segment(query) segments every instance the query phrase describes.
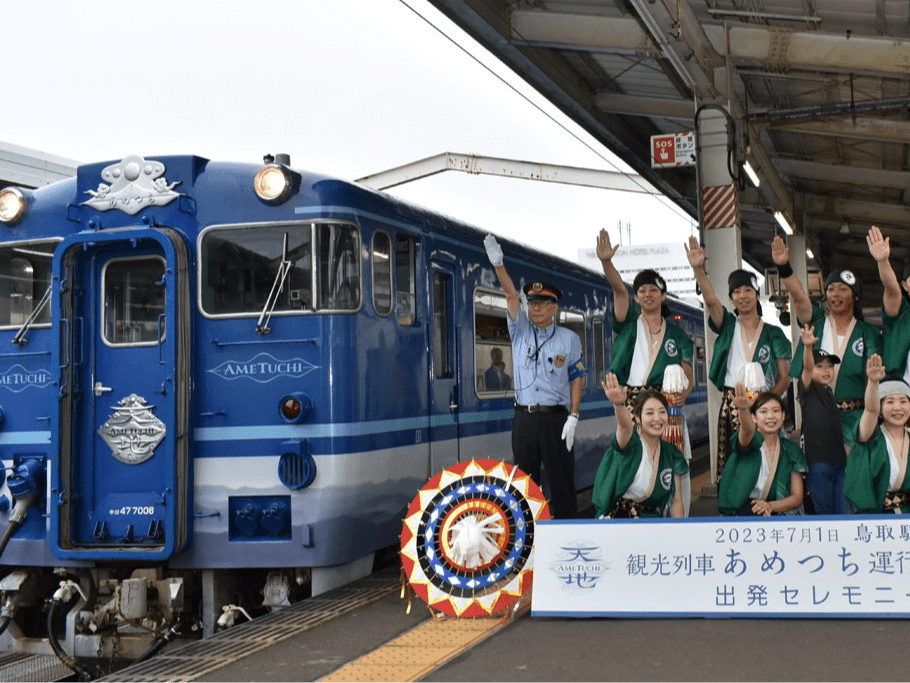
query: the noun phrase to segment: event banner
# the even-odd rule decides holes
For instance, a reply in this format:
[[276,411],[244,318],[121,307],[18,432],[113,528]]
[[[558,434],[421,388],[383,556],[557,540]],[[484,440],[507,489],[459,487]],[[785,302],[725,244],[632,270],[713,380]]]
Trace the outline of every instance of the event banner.
[[910,515],[879,515],[871,516],[798,516],[633,520],[539,520],[535,529],[532,616],[712,617],[729,616],[766,617],[873,617],[906,618],[910,613]]

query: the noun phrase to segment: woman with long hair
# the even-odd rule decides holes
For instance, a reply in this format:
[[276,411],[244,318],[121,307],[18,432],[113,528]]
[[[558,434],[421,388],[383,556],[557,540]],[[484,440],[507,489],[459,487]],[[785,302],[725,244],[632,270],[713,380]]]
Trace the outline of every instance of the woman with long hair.
[[679,448],[661,438],[668,421],[667,400],[661,392],[652,390],[641,391],[631,409],[625,405],[629,390],[619,382],[615,374],[609,373],[602,385],[607,397],[613,404],[616,412],[617,428],[603,457],[596,476],[592,498],[595,514],[598,518],[682,517],[684,513],[680,490],[681,476],[688,472],[688,466]]

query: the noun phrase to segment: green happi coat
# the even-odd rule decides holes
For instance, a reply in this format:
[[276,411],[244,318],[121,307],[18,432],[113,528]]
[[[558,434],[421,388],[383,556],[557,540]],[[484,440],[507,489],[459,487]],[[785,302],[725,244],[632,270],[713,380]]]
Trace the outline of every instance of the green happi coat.
[[[694,344],[691,338],[677,325],[665,320],[666,324],[663,342],[646,382],[646,386],[661,386],[665,369],[668,365],[681,365],[684,361],[692,365]],[[616,374],[620,384],[627,385],[637,339],[639,313],[631,306],[624,322],[620,322],[616,319],[615,314],[611,314],[611,327],[616,336],[611,351],[611,371]]]
[[[612,511],[619,500],[632,484],[644,453],[643,445],[637,429],[633,433],[625,449],[619,449],[615,432],[612,437],[610,448],[605,452],[595,478],[592,500],[596,516],[604,515]],[[657,514],[642,513],[642,516],[667,516],[675,494],[675,475],[685,475],[688,471],[688,466],[681,452],[673,445],[661,439],[657,475],[653,491],[649,498],[641,502],[646,505],[654,506],[661,512]]]
[[[781,329],[765,323],[753,353],[752,362],[758,362],[762,367],[768,386],[772,388],[779,378],[778,359],[783,358],[789,360],[791,351],[790,343]],[[709,318],[709,326],[718,335],[715,341],[709,377],[713,384],[720,390],[724,390],[729,355],[734,335],[737,317],[725,308],[723,320],[719,328],[714,325],[713,320]]]
[[[761,434],[756,432],[748,446],[744,447],[739,442],[739,435],[737,431],[731,439],[731,455],[727,461],[718,491],[718,508],[722,515],[733,515],[749,501],[751,493],[757,484],[762,458],[761,448],[764,440]],[[791,473],[807,471],[805,455],[796,443],[786,439],[780,439],[781,448],[776,471],[772,475],[767,501],[780,500],[790,495]]]
[[[875,326],[864,321],[857,320],[841,361],[835,392],[836,400],[855,399],[863,399],[866,382],[865,367],[867,358],[873,354],[882,354],[883,346],[881,333]],[[824,310],[813,304],[811,324],[815,327],[815,335],[819,340],[813,348],[821,348],[821,340],[826,319]],[[803,344],[800,340],[792,360],[790,374],[791,378],[800,378],[803,367]]]
[[[872,437],[865,443],[856,442],[848,457],[844,480],[844,494],[848,501],[862,514],[882,514],[890,479],[891,465],[887,450],[886,438],[880,426],[875,429]],[[910,494],[910,467],[899,489]],[[910,506],[906,505],[901,507],[902,513],[910,513]]]
[[907,368],[907,359],[910,352],[910,306],[906,298],[902,297],[898,314],[893,317],[882,312],[884,325],[883,344],[884,348],[882,356],[886,371],[901,378],[905,375]]

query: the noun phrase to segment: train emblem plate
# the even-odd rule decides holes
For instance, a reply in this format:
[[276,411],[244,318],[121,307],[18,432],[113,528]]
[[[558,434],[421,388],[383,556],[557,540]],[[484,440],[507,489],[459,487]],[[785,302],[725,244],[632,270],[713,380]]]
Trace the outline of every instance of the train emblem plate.
[[125,464],[139,464],[151,458],[155,449],[163,439],[166,433],[166,426],[152,412],[153,406],[149,406],[143,398],[134,393],[119,401],[114,413],[98,430],[98,434],[110,448],[114,457]]
[[119,210],[133,216],[148,206],[162,206],[168,204],[180,195],[172,190],[180,181],[169,183],[164,176],[165,165],[159,161],[147,160],[137,155],[126,156],[121,162],[107,166],[102,170],[101,177],[105,182],[100,183],[97,190],[87,190],[92,198],[83,203],[100,211]]

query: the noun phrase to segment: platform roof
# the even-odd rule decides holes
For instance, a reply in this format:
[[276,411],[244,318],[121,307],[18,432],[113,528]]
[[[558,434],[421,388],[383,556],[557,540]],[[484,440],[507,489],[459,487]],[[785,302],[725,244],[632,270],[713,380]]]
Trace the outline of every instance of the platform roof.
[[762,180],[757,189],[748,182],[740,195],[743,256],[756,268],[771,268],[770,243],[778,227],[772,212],[784,211],[817,257],[808,263],[825,273],[838,268],[851,267],[865,284],[864,306],[881,306],[881,286],[864,237],[874,223],[892,240],[892,262],[900,277],[904,261],[910,261],[910,216],[906,189],[910,184],[910,2],[891,0],[429,0],[557,106],[694,218],[699,214],[695,168],[651,168],[650,136],[694,129],[696,112],[701,105],[725,105],[733,116],[736,133],[734,170],[747,158]]

